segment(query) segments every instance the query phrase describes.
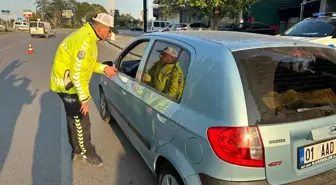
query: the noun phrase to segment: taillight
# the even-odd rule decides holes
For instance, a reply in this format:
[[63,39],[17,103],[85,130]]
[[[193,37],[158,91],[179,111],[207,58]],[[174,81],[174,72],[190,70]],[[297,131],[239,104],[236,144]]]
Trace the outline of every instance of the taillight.
[[264,167],[264,149],[262,141],[258,127],[254,126],[247,127],[212,127],[208,129],[207,134],[210,144],[216,155],[221,159],[229,163],[238,165],[242,166],[253,167]]

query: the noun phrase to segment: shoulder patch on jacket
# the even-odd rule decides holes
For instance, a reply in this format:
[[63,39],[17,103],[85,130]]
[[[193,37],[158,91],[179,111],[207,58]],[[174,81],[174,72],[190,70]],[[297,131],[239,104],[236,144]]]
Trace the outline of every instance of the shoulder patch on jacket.
[[87,54],[82,50],[80,50],[77,55],[77,57],[79,60],[83,60],[85,58],[85,54]]

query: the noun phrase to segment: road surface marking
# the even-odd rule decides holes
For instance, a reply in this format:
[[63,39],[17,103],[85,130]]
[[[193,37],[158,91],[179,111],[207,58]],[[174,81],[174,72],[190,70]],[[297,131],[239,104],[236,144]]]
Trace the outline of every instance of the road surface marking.
[[13,47],[17,45],[25,42],[31,40],[31,38],[24,40],[18,43],[19,44],[14,44],[6,47],[2,49],[0,49],[0,52],[8,49]]

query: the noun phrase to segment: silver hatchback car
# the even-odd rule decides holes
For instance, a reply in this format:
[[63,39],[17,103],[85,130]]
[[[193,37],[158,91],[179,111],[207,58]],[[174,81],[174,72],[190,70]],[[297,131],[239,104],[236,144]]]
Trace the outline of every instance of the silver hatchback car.
[[336,166],[336,80],[336,50],[323,45],[264,35],[246,33],[206,31],[187,31],[176,33],[152,33],[139,36],[128,45],[114,61],[106,61],[105,64],[114,65],[119,70],[119,74],[111,79],[103,76],[100,81],[100,112],[103,120],[118,124],[157,178],[160,185],[256,185],[296,183],[307,185],[325,182]]

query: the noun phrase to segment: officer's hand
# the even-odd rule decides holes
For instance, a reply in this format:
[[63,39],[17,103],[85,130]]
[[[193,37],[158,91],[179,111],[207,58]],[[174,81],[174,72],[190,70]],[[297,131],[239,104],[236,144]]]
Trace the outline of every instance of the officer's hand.
[[116,68],[109,66],[108,66],[104,68],[104,73],[110,78],[111,78],[116,75],[117,75],[117,71],[118,72]]
[[85,102],[84,104],[83,102],[80,110],[83,115],[87,114],[88,112],[88,102]]

